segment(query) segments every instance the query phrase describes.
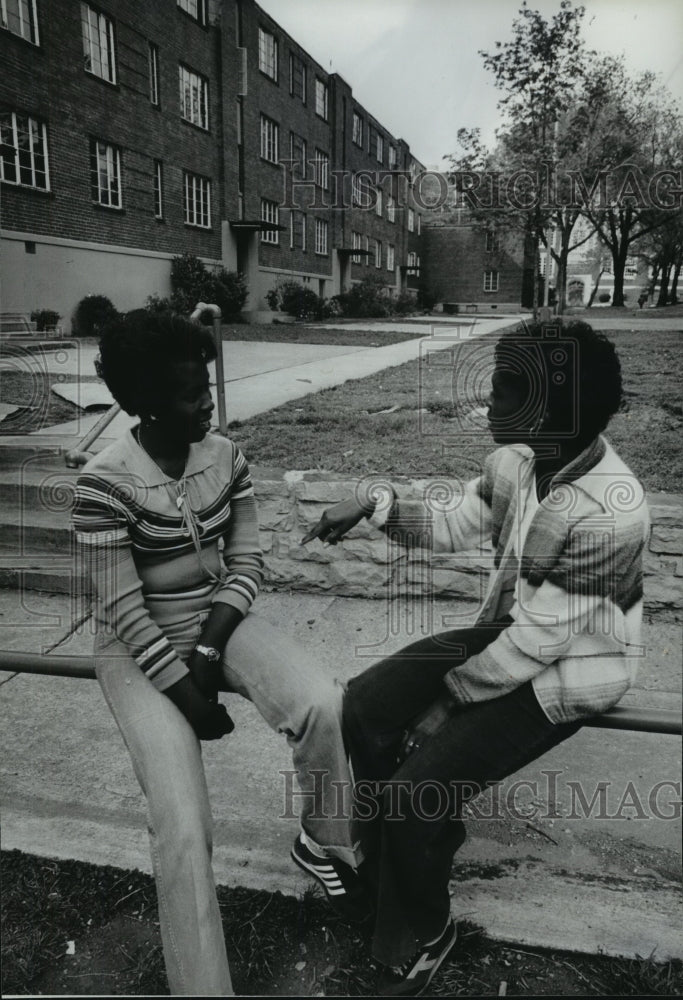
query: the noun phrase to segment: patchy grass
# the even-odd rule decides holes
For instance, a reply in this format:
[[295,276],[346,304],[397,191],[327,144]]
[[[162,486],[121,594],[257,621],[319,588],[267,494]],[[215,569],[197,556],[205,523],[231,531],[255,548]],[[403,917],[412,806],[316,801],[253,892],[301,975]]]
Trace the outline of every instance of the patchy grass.
[[[253,464],[274,465],[288,469],[317,468],[353,475],[380,473],[414,476],[470,476],[494,446],[482,419],[472,412],[486,402],[496,334],[460,346],[455,354],[446,351],[431,355],[427,364],[410,363],[297,400],[243,422],[232,422],[229,430]],[[678,381],[681,364],[681,334],[673,330],[609,331],[621,358],[625,390],[625,406],[612,422],[606,434],[617,451],[650,491],[683,492],[683,458],[679,445],[683,418]]]
[[[2,853],[2,995],[156,995],[168,993],[160,941],[153,880],[143,873],[68,861],[53,861],[13,851]],[[340,923],[315,889],[298,899],[264,891],[220,887],[218,892],[234,987],[237,995],[312,996],[318,995],[373,996],[377,971],[369,956],[367,933]],[[656,963],[650,959],[627,960],[508,946],[490,940],[470,922],[459,922],[459,942],[434,981],[429,995],[498,995],[504,982],[509,995],[680,995],[683,987],[683,965],[679,962]]]
[[[383,319],[382,323],[396,323],[396,329],[390,331],[373,328],[373,321],[353,320],[335,320],[335,328],[305,323],[243,324],[222,326],[223,341],[248,341],[290,343],[325,344],[376,347],[385,346],[419,337],[420,333],[400,331],[400,323],[411,323],[411,316],[401,320]],[[345,329],[347,323],[359,324],[365,322],[367,326],[365,330]],[[429,327],[425,325],[424,335],[428,335]]]

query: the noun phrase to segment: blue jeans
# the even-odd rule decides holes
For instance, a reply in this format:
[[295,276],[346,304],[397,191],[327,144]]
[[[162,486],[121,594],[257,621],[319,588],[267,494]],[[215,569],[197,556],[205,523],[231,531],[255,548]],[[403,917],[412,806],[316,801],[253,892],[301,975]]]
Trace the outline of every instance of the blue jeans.
[[396,764],[403,736],[413,719],[446,693],[443,675],[494,640],[502,626],[491,625],[449,632],[418,641],[373,666],[349,682],[344,704],[344,726],[354,770],[357,810],[364,862],[360,869],[377,900],[372,956],[385,965],[397,966],[412,956],[416,949],[441,934],[451,909],[448,887],[454,853],[466,839],[461,814],[462,806],[490,783],[499,781],[523,767],[575,732],[581,724],[554,725],[547,719],[529,682],[505,696],[455,709],[438,730],[400,764]]
[[[97,637],[97,677],[126,744],[139,782],[146,797],[152,862],[156,882],[164,957],[172,995],[233,995],[212,867],[212,819],[199,742],[188,722],[174,704],[147,679],[121,643],[104,635]],[[310,653],[259,616],[250,612],[238,626],[227,645],[222,665],[227,688],[251,700],[271,727],[285,735],[293,753],[293,761],[302,791],[302,827],[315,843],[349,863],[355,864],[348,819],[334,818],[338,808],[333,780],[350,784],[348,761],[341,733],[342,687],[324,673]],[[180,657],[186,657],[197,639],[208,611],[162,623]],[[331,781],[314,782],[310,770],[322,770]]]

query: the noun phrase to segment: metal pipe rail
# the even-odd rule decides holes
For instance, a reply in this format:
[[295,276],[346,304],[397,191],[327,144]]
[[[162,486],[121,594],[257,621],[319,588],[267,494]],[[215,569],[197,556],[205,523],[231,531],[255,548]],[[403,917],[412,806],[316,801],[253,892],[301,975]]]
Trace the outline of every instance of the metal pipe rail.
[[[0,650],[0,669],[16,673],[27,673],[51,676],[95,679],[95,656],[61,656],[53,654],[39,654]],[[681,713],[670,709],[644,709],[618,706],[603,714],[588,719],[582,724],[586,727],[676,735],[681,735],[682,731]]]

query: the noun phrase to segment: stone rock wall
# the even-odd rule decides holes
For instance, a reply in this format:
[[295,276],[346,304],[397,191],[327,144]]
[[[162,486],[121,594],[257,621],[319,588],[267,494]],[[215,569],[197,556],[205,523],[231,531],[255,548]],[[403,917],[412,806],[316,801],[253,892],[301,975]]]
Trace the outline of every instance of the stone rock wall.
[[[252,467],[259,512],[261,539],[266,565],[266,587],[371,598],[427,595],[479,602],[485,593],[487,573],[492,564],[492,553],[472,552],[433,555],[419,550],[410,552],[389,542],[387,538],[363,520],[338,545],[325,547],[318,539],[302,547],[300,540],[330,505],[354,495],[357,478],[342,478],[337,474],[309,471],[285,471]],[[683,497],[673,494],[648,494],[652,528],[644,563],[646,612],[663,620],[679,620],[683,609]],[[402,496],[416,499],[423,496],[426,482],[392,477]]]

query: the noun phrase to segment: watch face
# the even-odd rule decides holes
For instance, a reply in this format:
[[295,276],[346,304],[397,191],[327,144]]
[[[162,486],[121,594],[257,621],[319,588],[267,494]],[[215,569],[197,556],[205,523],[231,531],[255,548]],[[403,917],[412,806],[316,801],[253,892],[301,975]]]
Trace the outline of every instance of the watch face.
[[220,658],[220,653],[216,648],[207,647],[207,657],[210,662],[217,662]]

